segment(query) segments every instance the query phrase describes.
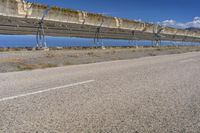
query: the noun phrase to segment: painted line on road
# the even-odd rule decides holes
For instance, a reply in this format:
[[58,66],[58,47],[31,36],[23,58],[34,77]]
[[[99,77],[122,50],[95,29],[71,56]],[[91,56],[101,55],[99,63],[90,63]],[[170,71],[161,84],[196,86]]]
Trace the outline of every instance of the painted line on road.
[[88,81],[84,81],[75,83],[62,86],[51,88],[39,91],[27,93],[25,94],[16,95],[16,96],[7,97],[0,99],[0,102],[7,101],[7,100],[11,100],[23,97],[34,95],[41,93],[47,92],[59,89],[71,87],[85,84],[90,83],[96,81],[94,80],[86,80]]

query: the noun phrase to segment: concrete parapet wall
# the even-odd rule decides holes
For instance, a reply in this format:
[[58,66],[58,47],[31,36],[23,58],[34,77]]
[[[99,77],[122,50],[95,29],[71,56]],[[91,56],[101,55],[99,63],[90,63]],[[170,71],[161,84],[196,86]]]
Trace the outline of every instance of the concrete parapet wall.
[[20,17],[19,13],[17,12],[19,12],[18,7],[18,2],[13,0],[0,0],[0,15],[9,16],[19,16]]
[[[100,14],[89,13],[82,11],[67,9],[56,7],[51,7],[51,8],[45,18],[46,21],[50,21],[62,23],[70,23],[80,25],[86,25],[100,27],[125,30],[128,32],[135,31],[139,31],[143,33],[150,33],[154,34],[158,32],[161,34],[175,36],[191,37],[195,37],[200,39],[200,33],[178,29],[168,27],[164,27],[157,25],[141,22],[132,20],[122,19],[121,18],[105,16]],[[0,16],[3,16],[19,18],[33,19],[33,20],[37,21],[42,18],[44,11],[48,9],[48,6],[46,5],[35,4],[26,2],[23,0],[0,0]]]

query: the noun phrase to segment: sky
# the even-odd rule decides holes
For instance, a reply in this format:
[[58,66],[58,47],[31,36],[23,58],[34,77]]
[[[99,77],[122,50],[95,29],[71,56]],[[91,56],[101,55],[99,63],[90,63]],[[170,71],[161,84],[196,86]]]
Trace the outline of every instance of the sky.
[[[195,27],[200,28],[200,10],[199,6],[200,4],[200,0],[27,0],[31,2],[40,3],[52,6],[57,6],[61,7],[74,9],[87,11],[88,12],[101,13],[105,15],[113,16],[135,20],[139,20],[152,23],[158,23],[165,26],[169,26],[177,28],[182,28]],[[35,45],[35,36],[0,36],[0,47],[10,46],[14,44],[17,46],[30,46]],[[47,41],[52,42],[57,45],[64,44],[70,44],[70,39],[52,38],[48,38]],[[75,39],[76,44],[79,43]],[[90,42],[94,42],[91,39]]]

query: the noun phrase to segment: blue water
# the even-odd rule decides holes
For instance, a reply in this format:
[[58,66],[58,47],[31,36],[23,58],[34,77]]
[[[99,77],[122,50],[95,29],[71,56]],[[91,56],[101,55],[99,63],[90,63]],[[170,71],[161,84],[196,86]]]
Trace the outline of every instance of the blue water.
[[[88,46],[126,46],[140,45],[147,46],[153,45],[151,41],[133,41],[131,42],[127,40],[118,40],[104,39],[97,43],[94,43],[94,39],[88,39],[69,37],[48,37],[46,38],[48,47],[68,47],[83,46],[87,47]],[[25,35],[27,36],[21,35],[0,35],[0,47],[35,47],[36,41],[36,40],[35,36]],[[161,44],[162,45],[200,45],[197,43],[191,43],[173,42],[168,42],[166,41]]]

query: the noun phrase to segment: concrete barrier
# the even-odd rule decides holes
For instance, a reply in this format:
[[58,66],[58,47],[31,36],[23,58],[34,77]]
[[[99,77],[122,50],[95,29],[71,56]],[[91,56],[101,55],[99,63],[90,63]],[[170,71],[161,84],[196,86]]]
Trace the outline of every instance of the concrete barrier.
[[[78,30],[84,34],[85,34],[89,31],[88,36],[94,37],[95,32],[97,28],[102,28],[105,30],[101,30],[102,34],[105,38],[109,38],[109,37],[117,39],[118,38],[127,39],[131,38],[132,31],[137,31],[137,37],[146,40],[146,39],[150,40],[154,40],[154,34],[158,34],[158,33],[166,37],[161,39],[165,40],[169,40],[176,37],[173,36],[178,36],[179,40],[181,38],[186,41],[196,37],[195,41],[200,41],[200,32],[195,32],[167,27],[163,27],[158,25],[142,22],[114,17],[105,16],[100,14],[89,13],[82,11],[75,10],[56,7],[52,7],[49,11],[44,20],[50,25],[46,24],[47,30],[46,28],[47,35],[53,35],[52,31],[48,30],[49,27],[54,26],[52,29],[55,28],[55,29],[68,27],[68,29],[72,29],[71,33],[74,33],[74,36],[85,36],[83,35],[78,35]],[[29,27],[33,26],[30,24],[36,23],[43,17],[44,11],[48,9],[48,5],[44,5],[26,2],[23,0],[0,0],[0,17],[8,17],[7,19],[13,18],[12,20],[17,22],[11,22],[19,26],[23,26],[22,19]],[[58,35],[68,36],[69,34],[65,32],[60,29],[59,33],[54,34],[60,36]],[[19,33],[13,30],[10,33],[14,32]],[[32,31],[27,31],[28,34]],[[120,37],[120,34],[125,37]],[[35,24],[32,28],[36,27]],[[145,33],[144,37],[141,36]],[[36,34],[34,32],[31,34]],[[1,34],[4,32],[0,32]]]

